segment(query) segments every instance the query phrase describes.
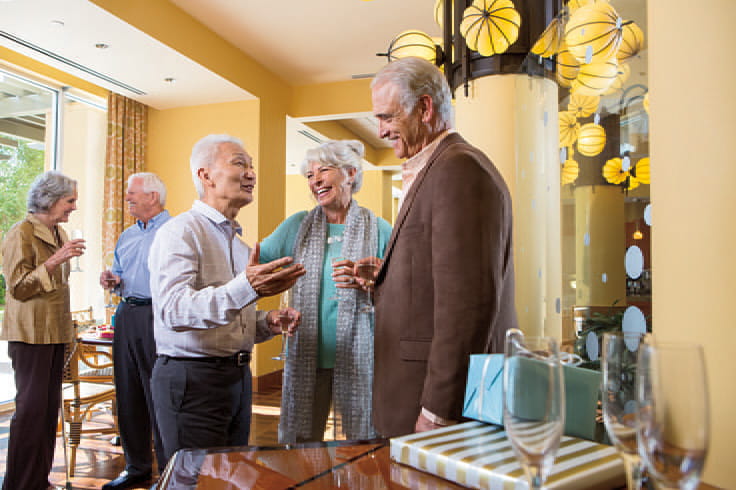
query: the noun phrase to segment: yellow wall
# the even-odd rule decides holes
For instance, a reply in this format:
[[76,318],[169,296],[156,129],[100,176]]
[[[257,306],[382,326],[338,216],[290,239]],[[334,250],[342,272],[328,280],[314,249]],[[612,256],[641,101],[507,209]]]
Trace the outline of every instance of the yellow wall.
[[[711,405],[711,442],[703,481],[727,488],[734,488],[733,450],[736,445],[736,392],[734,350],[736,343],[736,324],[732,309],[736,287],[736,255],[732,252],[736,238],[736,197],[733,191],[736,180],[733,141],[736,130],[736,99],[734,92],[736,65],[723,59],[722,54],[736,44],[733,21],[736,17],[736,3],[732,0],[713,0],[706,5],[697,5],[688,0],[649,0],[648,25],[652,180],[651,186],[652,206],[653,306],[654,332],[663,339],[701,342],[705,349]],[[696,32],[693,36],[682,37],[685,32]]]
[[295,118],[302,117],[311,117],[349,113],[372,112],[370,93],[370,80],[362,79],[331,83],[294,87],[293,96],[290,107],[290,115]]

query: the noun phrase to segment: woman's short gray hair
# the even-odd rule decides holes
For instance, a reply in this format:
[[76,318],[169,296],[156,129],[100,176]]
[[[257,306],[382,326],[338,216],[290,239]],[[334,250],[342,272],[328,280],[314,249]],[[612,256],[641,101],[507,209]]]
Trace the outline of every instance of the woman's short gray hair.
[[309,170],[309,167],[312,162],[317,162],[324,165],[341,169],[347,178],[349,168],[355,169],[354,179],[352,184],[351,193],[355,193],[359,191],[362,185],[363,170],[362,167],[362,160],[365,154],[365,149],[363,143],[357,140],[329,140],[318,147],[307,151],[305,158],[302,162],[300,168],[302,175],[306,176]]
[[415,57],[408,57],[393,61],[381,69],[370,84],[372,88],[388,83],[395,85],[399,91],[399,102],[405,114],[411,114],[417,104],[420,96],[427,94],[431,97],[440,122],[448,127],[452,127],[452,101],[450,89],[443,73],[433,64],[423,59]]
[[199,140],[193,147],[190,159],[190,167],[194,185],[200,198],[204,196],[204,189],[200,180],[197,174],[200,168],[209,168],[215,160],[217,156],[218,146],[223,143],[233,143],[243,147],[244,146],[241,140],[232,136],[224,134],[211,134]]
[[43,213],[48,212],[53,205],[59,200],[76,192],[77,188],[77,181],[66,176],[60,172],[53,170],[49,170],[39,175],[32,183],[29,190],[27,198],[27,204],[28,212],[33,213]]
[[159,202],[162,207],[165,206],[167,191],[164,183],[156,174],[149,172],[139,172],[129,176],[127,183],[128,187],[131,186],[133,179],[138,178],[142,179],[142,189],[144,193],[150,193],[155,192],[159,194]]

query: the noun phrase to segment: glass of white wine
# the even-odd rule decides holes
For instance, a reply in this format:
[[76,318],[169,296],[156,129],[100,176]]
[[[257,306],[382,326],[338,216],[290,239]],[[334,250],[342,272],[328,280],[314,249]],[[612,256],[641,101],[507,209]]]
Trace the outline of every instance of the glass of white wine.
[[[336,256],[331,259],[332,268],[334,273],[336,270],[336,264],[339,262],[346,260],[345,257],[340,256]],[[328,300],[333,301],[339,301],[339,290],[336,289],[335,293],[330,297],[329,296]]]
[[278,319],[281,329],[282,344],[280,353],[276,356],[272,357],[273,360],[285,361],[287,357],[288,335],[288,329],[291,324],[293,319],[289,310],[291,299],[291,289],[285,291],[281,293],[278,315]]
[[621,455],[625,465],[628,490],[637,490],[641,489],[643,465],[638,452],[636,434],[637,413],[638,409],[636,391],[637,358],[643,334],[639,333],[607,333],[603,335],[602,350],[602,405],[603,421],[609,438]]
[[649,334],[640,346],[637,374],[637,392],[638,408],[637,438],[639,453],[646,466],[650,478],[654,480],[658,489],[675,488],[687,490],[697,489],[704,466],[709,444],[709,399],[703,349],[701,345],[681,343],[657,343]]
[[[71,239],[74,240],[83,239],[84,237],[83,231],[80,229],[73,229],[71,235]],[[71,272],[82,272],[80,264],[80,256],[75,257],[74,266]]]
[[[356,270],[358,277],[364,280],[366,286],[372,288],[375,282],[375,278],[380,265],[380,260],[376,257],[370,257],[356,264]],[[369,299],[360,309],[361,312],[368,313],[374,313],[374,308]]]

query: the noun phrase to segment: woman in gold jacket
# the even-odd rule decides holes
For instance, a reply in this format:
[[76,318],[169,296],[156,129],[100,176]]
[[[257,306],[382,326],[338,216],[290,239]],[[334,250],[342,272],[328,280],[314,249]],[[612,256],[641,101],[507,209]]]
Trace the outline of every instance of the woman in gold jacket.
[[15,412],[11,420],[7,456],[7,467],[2,489],[45,490],[50,487],[48,477],[53,461],[58,413],[61,401],[61,386],[64,361],[64,344],[72,342],[74,334],[70,312],[70,299],[68,281],[71,258],[83,254],[84,240],[70,240],[58,223],[67,222],[77,203],[77,182],[56,171],[49,171],[40,175],[32,184],[27,198],[28,216],[9,230],[2,244],[2,265],[7,287],[5,315],[0,333],[0,340],[8,340],[8,352],[14,370],[16,387]]

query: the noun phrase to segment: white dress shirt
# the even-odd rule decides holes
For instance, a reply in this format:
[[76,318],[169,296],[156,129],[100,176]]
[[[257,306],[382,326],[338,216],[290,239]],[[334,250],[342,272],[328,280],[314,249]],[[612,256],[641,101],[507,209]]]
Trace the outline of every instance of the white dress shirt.
[[196,200],[190,210],[167,221],[158,232],[151,247],[149,261],[154,318],[154,332],[158,354],[174,357],[225,357],[241,351],[252,351],[253,343],[267,340],[273,336],[265,320],[266,312],[256,312],[254,301],[259,297],[246,278],[245,271],[251,249],[236,236],[242,232],[238,223],[230,221],[212,207]]

